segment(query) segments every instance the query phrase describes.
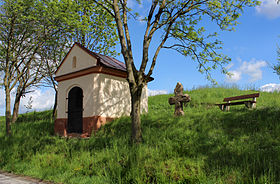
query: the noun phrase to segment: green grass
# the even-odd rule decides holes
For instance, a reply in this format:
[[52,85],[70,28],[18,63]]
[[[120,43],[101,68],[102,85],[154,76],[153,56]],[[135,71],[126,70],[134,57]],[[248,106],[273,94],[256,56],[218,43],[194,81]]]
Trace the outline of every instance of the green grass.
[[168,104],[168,98],[174,95],[160,95],[149,98],[149,113],[142,116],[143,143],[137,146],[131,145],[129,141],[130,137],[130,121],[128,117],[124,117],[104,126],[97,134],[89,139],[70,139],[54,136],[53,127],[50,111],[21,115],[18,122],[12,126],[13,137],[5,137],[4,121],[0,119],[0,169],[47,180],[64,183],[187,183],[278,183],[280,179],[280,98],[278,93],[262,93],[257,100],[257,109],[249,110],[243,106],[232,106],[230,112],[221,112],[218,107],[209,105],[221,101],[226,97],[252,93],[256,91],[241,91],[237,89],[211,88],[201,88],[188,91],[192,99],[191,103],[184,108],[185,116],[181,117],[173,117],[174,107]]
[[5,120],[5,116],[0,116],[0,123],[2,123],[3,121],[3,124]]

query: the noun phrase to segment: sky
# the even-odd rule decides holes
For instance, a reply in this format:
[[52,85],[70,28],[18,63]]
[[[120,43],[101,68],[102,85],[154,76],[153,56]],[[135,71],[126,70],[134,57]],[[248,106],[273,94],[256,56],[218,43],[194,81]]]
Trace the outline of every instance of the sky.
[[[232,77],[224,75],[219,69],[211,72],[213,78],[217,81],[219,85],[225,85],[227,86],[236,85],[243,89],[252,88],[263,91],[272,91],[276,90],[280,91],[280,78],[274,72],[271,67],[277,63],[277,47],[280,46],[280,5],[277,5],[275,0],[262,0],[262,5],[252,8],[246,8],[242,15],[238,20],[239,24],[235,28],[235,32],[219,31],[218,38],[224,42],[222,53],[230,57],[233,60],[226,66]],[[182,82],[184,89],[188,90],[207,85],[211,85],[211,82],[207,80],[205,75],[198,72],[196,63],[189,57],[185,57],[174,51],[162,49],[158,57],[158,60],[153,73],[154,80],[148,84],[149,95],[173,93],[175,87],[177,82]],[[22,100],[20,106],[20,114],[29,111],[39,111],[53,108],[54,92],[48,88],[36,88],[33,93],[29,93]],[[142,57],[142,52],[141,54],[143,33],[145,26],[143,22],[140,21],[130,25],[131,35],[133,46],[133,51],[135,62],[140,61]],[[139,5],[134,1],[130,0],[128,5],[132,8],[144,13],[148,11],[145,5]],[[5,103],[4,90],[0,88],[0,116],[4,115],[5,111]],[[204,21],[203,23],[205,28],[211,30],[213,27],[210,22]],[[32,109],[27,109],[26,106],[31,97]],[[122,55],[116,58],[123,62]],[[120,48],[116,47],[117,51],[120,52]],[[13,91],[12,99],[15,95]],[[158,41],[156,37],[154,42]]]

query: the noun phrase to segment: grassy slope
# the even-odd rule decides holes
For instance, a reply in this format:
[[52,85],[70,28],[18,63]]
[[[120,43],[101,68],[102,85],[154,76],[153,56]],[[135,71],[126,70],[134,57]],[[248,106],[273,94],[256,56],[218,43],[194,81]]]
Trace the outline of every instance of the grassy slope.
[[142,122],[144,143],[135,147],[129,144],[130,132],[130,118],[121,118],[103,127],[95,136],[88,139],[66,139],[53,136],[53,123],[50,123],[50,112],[36,113],[22,116],[17,124],[12,126],[14,136],[9,138],[5,137],[3,123],[0,124],[0,168],[5,170],[63,183],[275,183],[280,180],[280,127],[279,123],[280,115],[280,98],[278,93],[261,93],[256,110],[249,110],[242,106],[232,107],[230,112],[221,112],[218,107],[208,105],[217,102],[221,102],[224,97],[251,93],[254,91],[241,91],[237,89],[206,88],[188,91],[192,98],[192,102],[185,108],[185,117],[173,117],[174,108],[168,104],[168,95],[161,95],[149,98],[149,114],[142,115]]

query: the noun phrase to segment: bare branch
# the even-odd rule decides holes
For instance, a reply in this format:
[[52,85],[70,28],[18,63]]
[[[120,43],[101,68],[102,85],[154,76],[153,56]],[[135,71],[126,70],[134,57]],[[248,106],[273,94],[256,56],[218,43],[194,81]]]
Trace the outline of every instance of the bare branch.
[[[162,14],[165,7],[165,0],[163,0],[156,15],[155,14],[155,19],[153,23],[152,24],[150,23],[152,19],[154,11],[159,1],[154,1],[151,8],[149,13],[147,25],[144,37],[143,44],[143,51],[142,62],[140,67],[140,71],[143,75],[144,74],[148,61],[148,51],[151,40],[153,35],[160,20]],[[153,26],[150,31],[151,24]]]

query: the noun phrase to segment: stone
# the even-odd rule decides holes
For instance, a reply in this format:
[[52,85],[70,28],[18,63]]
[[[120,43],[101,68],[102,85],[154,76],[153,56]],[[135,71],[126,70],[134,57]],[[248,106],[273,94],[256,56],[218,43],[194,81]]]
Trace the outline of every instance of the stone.
[[175,97],[174,95],[174,97],[170,97],[169,100],[168,99],[170,105],[175,105],[175,110],[174,115],[176,116],[180,116],[184,115],[183,106],[185,104],[189,102],[190,102],[191,99],[189,95],[187,94],[183,94],[183,85],[179,82],[178,82],[174,90]]

